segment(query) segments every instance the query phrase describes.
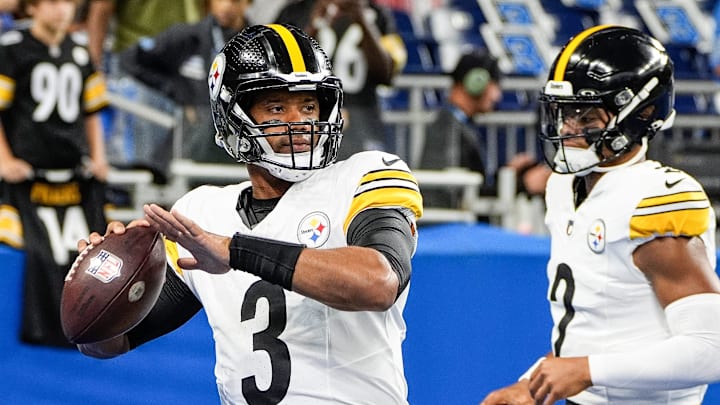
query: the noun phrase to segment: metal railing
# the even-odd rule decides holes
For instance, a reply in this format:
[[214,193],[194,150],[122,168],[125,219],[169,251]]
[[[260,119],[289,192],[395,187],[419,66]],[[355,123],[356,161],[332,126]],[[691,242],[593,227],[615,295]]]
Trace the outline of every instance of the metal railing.
[[[534,109],[526,111],[498,111],[475,117],[477,123],[485,127],[487,139],[487,168],[490,173],[498,172],[499,196],[479,198],[476,192],[483,180],[479,174],[454,170],[448,171],[413,171],[422,187],[458,187],[463,190],[464,202],[459,209],[428,209],[424,222],[444,222],[453,221],[472,222],[480,215],[490,216],[500,225],[512,228],[518,225],[517,211],[519,206],[515,193],[515,177],[501,168],[501,162],[506,161],[519,152],[535,153],[535,138],[537,115]],[[182,144],[182,117],[180,108],[175,114],[168,114],[129,101],[114,93],[110,98],[113,106],[174,131],[173,158],[168,174],[168,185],[149,184],[147,176],[136,174],[122,178],[118,174],[112,175],[109,182],[132,188],[132,206],[115,210],[115,218],[129,219],[141,213],[142,203],[150,201],[170,204],[196,182],[235,182],[248,178],[244,166],[235,164],[203,164],[182,159],[180,152]],[[437,109],[425,106],[424,91],[447,91],[451,82],[449,77],[441,75],[413,75],[400,75],[394,82],[394,89],[408,90],[408,108],[403,110],[388,110],[383,112],[382,119],[388,126],[403,127],[407,136],[399,139],[396,152],[411,164],[418,159],[422,150],[426,125],[435,119]],[[680,142],[689,137],[694,141],[720,144],[720,116],[714,113],[677,115],[673,129],[662,136],[666,142]],[[676,95],[691,95],[711,102],[720,91],[720,85],[713,81],[676,81]],[[536,94],[542,85],[542,80],[533,78],[505,78],[501,84],[503,90]],[[529,215],[542,215],[538,212]]]

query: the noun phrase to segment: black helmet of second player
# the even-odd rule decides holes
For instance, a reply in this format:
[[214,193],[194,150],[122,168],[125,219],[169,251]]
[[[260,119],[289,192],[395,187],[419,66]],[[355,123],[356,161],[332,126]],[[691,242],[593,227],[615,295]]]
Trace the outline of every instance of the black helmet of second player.
[[[572,37],[562,49],[551,66],[548,79],[540,94],[540,135],[546,160],[556,172],[586,174],[592,171],[606,171],[599,166],[615,159],[629,151],[634,145],[641,144],[647,149],[647,142],[660,130],[671,127],[675,116],[674,105],[673,64],[663,45],[653,37],[632,28],[610,25],[603,25],[590,28]],[[584,130],[579,133],[569,133],[563,130],[563,125],[570,116],[578,117],[595,108],[604,109],[610,116],[604,128]],[[564,154],[563,140],[574,137],[585,137],[597,159],[585,159],[581,162],[569,162],[571,156],[557,156]],[[600,154],[603,146],[614,154],[605,157]]]

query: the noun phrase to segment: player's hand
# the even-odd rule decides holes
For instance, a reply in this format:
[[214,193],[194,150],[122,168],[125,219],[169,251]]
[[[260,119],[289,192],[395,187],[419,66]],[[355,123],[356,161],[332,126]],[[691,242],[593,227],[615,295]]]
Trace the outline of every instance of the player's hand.
[[103,159],[94,159],[89,162],[88,168],[87,168],[94,178],[100,181],[105,182],[107,179],[110,167],[107,161]]
[[164,234],[165,238],[178,243],[191,253],[193,257],[178,259],[177,263],[181,268],[189,270],[200,269],[213,274],[223,274],[231,270],[229,263],[230,259],[229,250],[231,238],[222,236],[207,232],[193,221],[176,211],[169,212],[157,205],[152,204],[144,206],[145,217],[151,227]]
[[537,405],[548,405],[555,404],[556,401],[570,397],[579,393],[592,385],[587,357],[575,357],[567,358],[549,357],[540,363],[531,376],[529,384],[529,389]]
[[514,384],[492,392],[486,396],[486,398],[482,401],[480,405],[534,405],[535,403],[530,393],[528,386],[529,382],[526,378]]
[[33,175],[33,168],[27,161],[13,157],[3,162],[0,166],[0,178],[1,178],[8,183],[19,183],[31,179]]
[[97,245],[101,243],[106,235],[113,234],[120,234],[124,233],[126,229],[136,226],[151,226],[144,218],[131,221],[127,226],[118,221],[112,221],[107,225],[105,235],[101,235],[97,232],[94,232],[89,235],[87,239],[82,239],[77,242],[77,248],[80,253],[90,244]]
[[361,21],[364,17],[364,10],[367,6],[367,0],[336,0],[335,3],[338,9],[338,15],[344,15],[348,16],[351,20],[356,21]]

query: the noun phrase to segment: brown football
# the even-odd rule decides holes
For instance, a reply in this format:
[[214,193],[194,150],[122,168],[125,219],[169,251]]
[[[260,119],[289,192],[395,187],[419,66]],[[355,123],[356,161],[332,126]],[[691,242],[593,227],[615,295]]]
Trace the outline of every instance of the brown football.
[[71,343],[88,343],[102,341],[125,333],[138,324],[149,312],[156,302],[165,280],[166,258],[162,235],[148,227],[139,226],[127,229],[124,234],[111,234],[105,237],[103,242],[95,246],[90,246],[78,255],[65,279],[61,302],[61,321],[64,333]]

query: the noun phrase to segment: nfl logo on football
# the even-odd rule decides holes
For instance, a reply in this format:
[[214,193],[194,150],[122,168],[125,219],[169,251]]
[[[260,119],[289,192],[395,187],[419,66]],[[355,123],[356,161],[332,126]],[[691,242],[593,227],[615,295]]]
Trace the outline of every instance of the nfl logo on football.
[[120,258],[105,250],[101,250],[98,255],[91,259],[90,265],[85,271],[97,279],[104,283],[108,283],[121,275],[120,271],[124,262]]

